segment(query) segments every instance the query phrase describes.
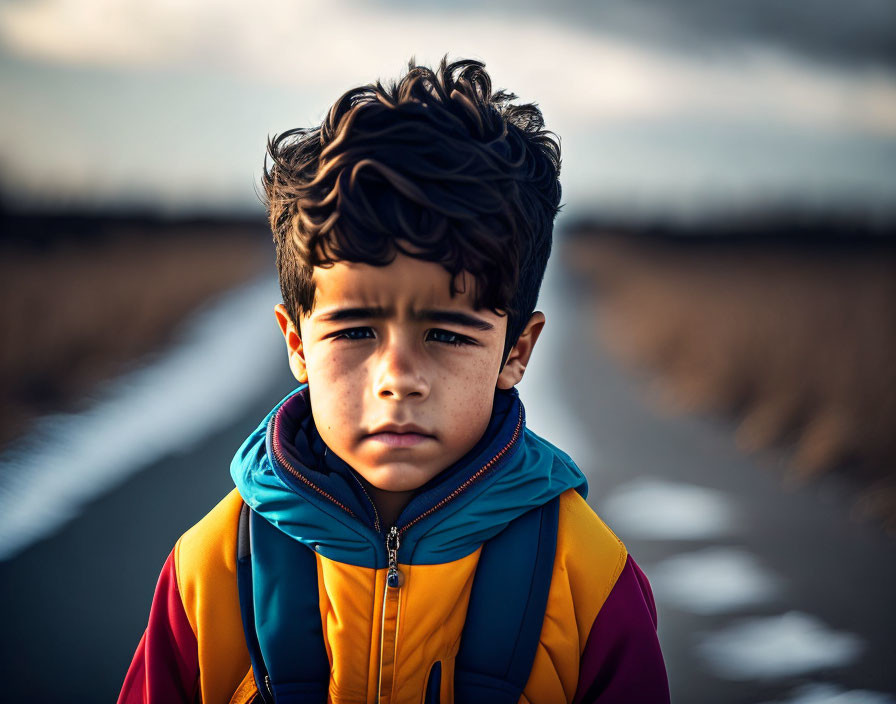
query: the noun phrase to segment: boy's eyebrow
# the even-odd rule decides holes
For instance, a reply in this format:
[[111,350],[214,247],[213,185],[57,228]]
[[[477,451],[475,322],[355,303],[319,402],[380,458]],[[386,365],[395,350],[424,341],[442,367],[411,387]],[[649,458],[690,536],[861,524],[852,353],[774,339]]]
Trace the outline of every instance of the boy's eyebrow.
[[353,307],[349,308],[341,308],[333,309],[320,315],[319,320],[326,322],[338,322],[374,318],[381,318],[386,317],[388,311],[380,307]]
[[[478,317],[457,311],[433,309],[426,309],[415,313],[415,319],[436,322],[448,323],[484,331],[493,330],[494,326],[490,323]],[[331,310],[320,315],[319,320],[326,322],[338,322],[376,318],[385,318],[392,314],[392,310],[380,307],[351,307]]]
[[439,310],[422,310],[416,317],[420,319],[435,322],[440,322],[458,325],[484,331],[492,330],[494,326],[486,321],[471,315],[457,311]]

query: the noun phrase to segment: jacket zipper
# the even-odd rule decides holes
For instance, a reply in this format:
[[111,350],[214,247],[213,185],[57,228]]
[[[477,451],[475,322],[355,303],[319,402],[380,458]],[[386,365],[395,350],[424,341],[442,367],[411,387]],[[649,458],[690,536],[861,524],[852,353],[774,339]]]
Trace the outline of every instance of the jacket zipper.
[[397,559],[397,555],[400,544],[400,533],[396,526],[391,527],[386,539],[386,546],[388,558],[387,581],[387,586],[394,588],[400,588],[404,580],[404,576],[398,567]]
[[378,704],[388,704],[391,700],[394,681],[395,660],[400,609],[401,588],[404,582],[404,576],[398,566],[398,552],[400,545],[400,531],[393,525],[386,537],[386,546],[388,561],[384,590],[381,624],[379,666],[377,700]]

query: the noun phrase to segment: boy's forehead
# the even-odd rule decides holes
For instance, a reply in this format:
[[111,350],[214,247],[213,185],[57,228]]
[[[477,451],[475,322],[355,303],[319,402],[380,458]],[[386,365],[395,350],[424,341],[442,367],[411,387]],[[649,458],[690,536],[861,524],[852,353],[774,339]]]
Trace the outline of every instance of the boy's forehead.
[[381,308],[403,307],[416,308],[439,307],[475,311],[475,281],[469,273],[464,272],[454,279],[452,291],[452,275],[440,264],[399,254],[390,264],[382,266],[354,262],[340,261],[324,267],[314,267],[313,280],[315,291],[313,313],[324,308],[346,304],[355,304]]

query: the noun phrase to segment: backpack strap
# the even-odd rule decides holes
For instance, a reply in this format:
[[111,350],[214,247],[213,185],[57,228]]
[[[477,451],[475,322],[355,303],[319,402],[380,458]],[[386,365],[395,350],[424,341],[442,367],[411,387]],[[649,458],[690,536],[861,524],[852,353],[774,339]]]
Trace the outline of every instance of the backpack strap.
[[272,693],[269,689],[269,679],[260,650],[255,627],[252,582],[251,547],[249,527],[251,510],[243,501],[239,517],[237,547],[237,572],[238,592],[243,628],[257,689],[265,704],[273,704]]
[[541,633],[553,569],[558,529],[559,497],[546,504],[530,511],[511,522],[502,532],[484,544],[476,570],[467,615],[455,664],[455,700],[467,704],[517,704],[531,672]]
[[[329,662],[324,643],[319,606],[316,557],[312,551],[298,544],[244,504],[239,521],[237,574],[240,605],[245,637],[259,694],[266,704],[322,704],[327,701],[330,671]],[[253,561],[263,569],[253,570]]]

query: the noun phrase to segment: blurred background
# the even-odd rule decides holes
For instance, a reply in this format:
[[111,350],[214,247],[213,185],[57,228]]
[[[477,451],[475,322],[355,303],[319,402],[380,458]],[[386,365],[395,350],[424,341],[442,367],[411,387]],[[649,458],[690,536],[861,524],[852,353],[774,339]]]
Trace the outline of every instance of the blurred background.
[[349,87],[401,75],[410,57],[432,66],[444,55],[483,59],[496,85],[540,104],[548,126],[562,137],[564,204],[541,302],[549,322],[521,389],[531,427],[568,451],[590,477],[590,503],[622,539],[652,581],[674,702],[896,703],[896,479],[896,5],[887,0],[777,2],[773,0],[657,0],[441,2],[135,2],[131,0],[0,0],[0,331],[0,610],[4,688],[11,700],[113,701],[147,620],[155,579],[176,538],[230,490],[229,461],[244,437],[293,385],[271,310],[279,300],[270,236],[257,193],[267,135],[319,122],[333,101]]

